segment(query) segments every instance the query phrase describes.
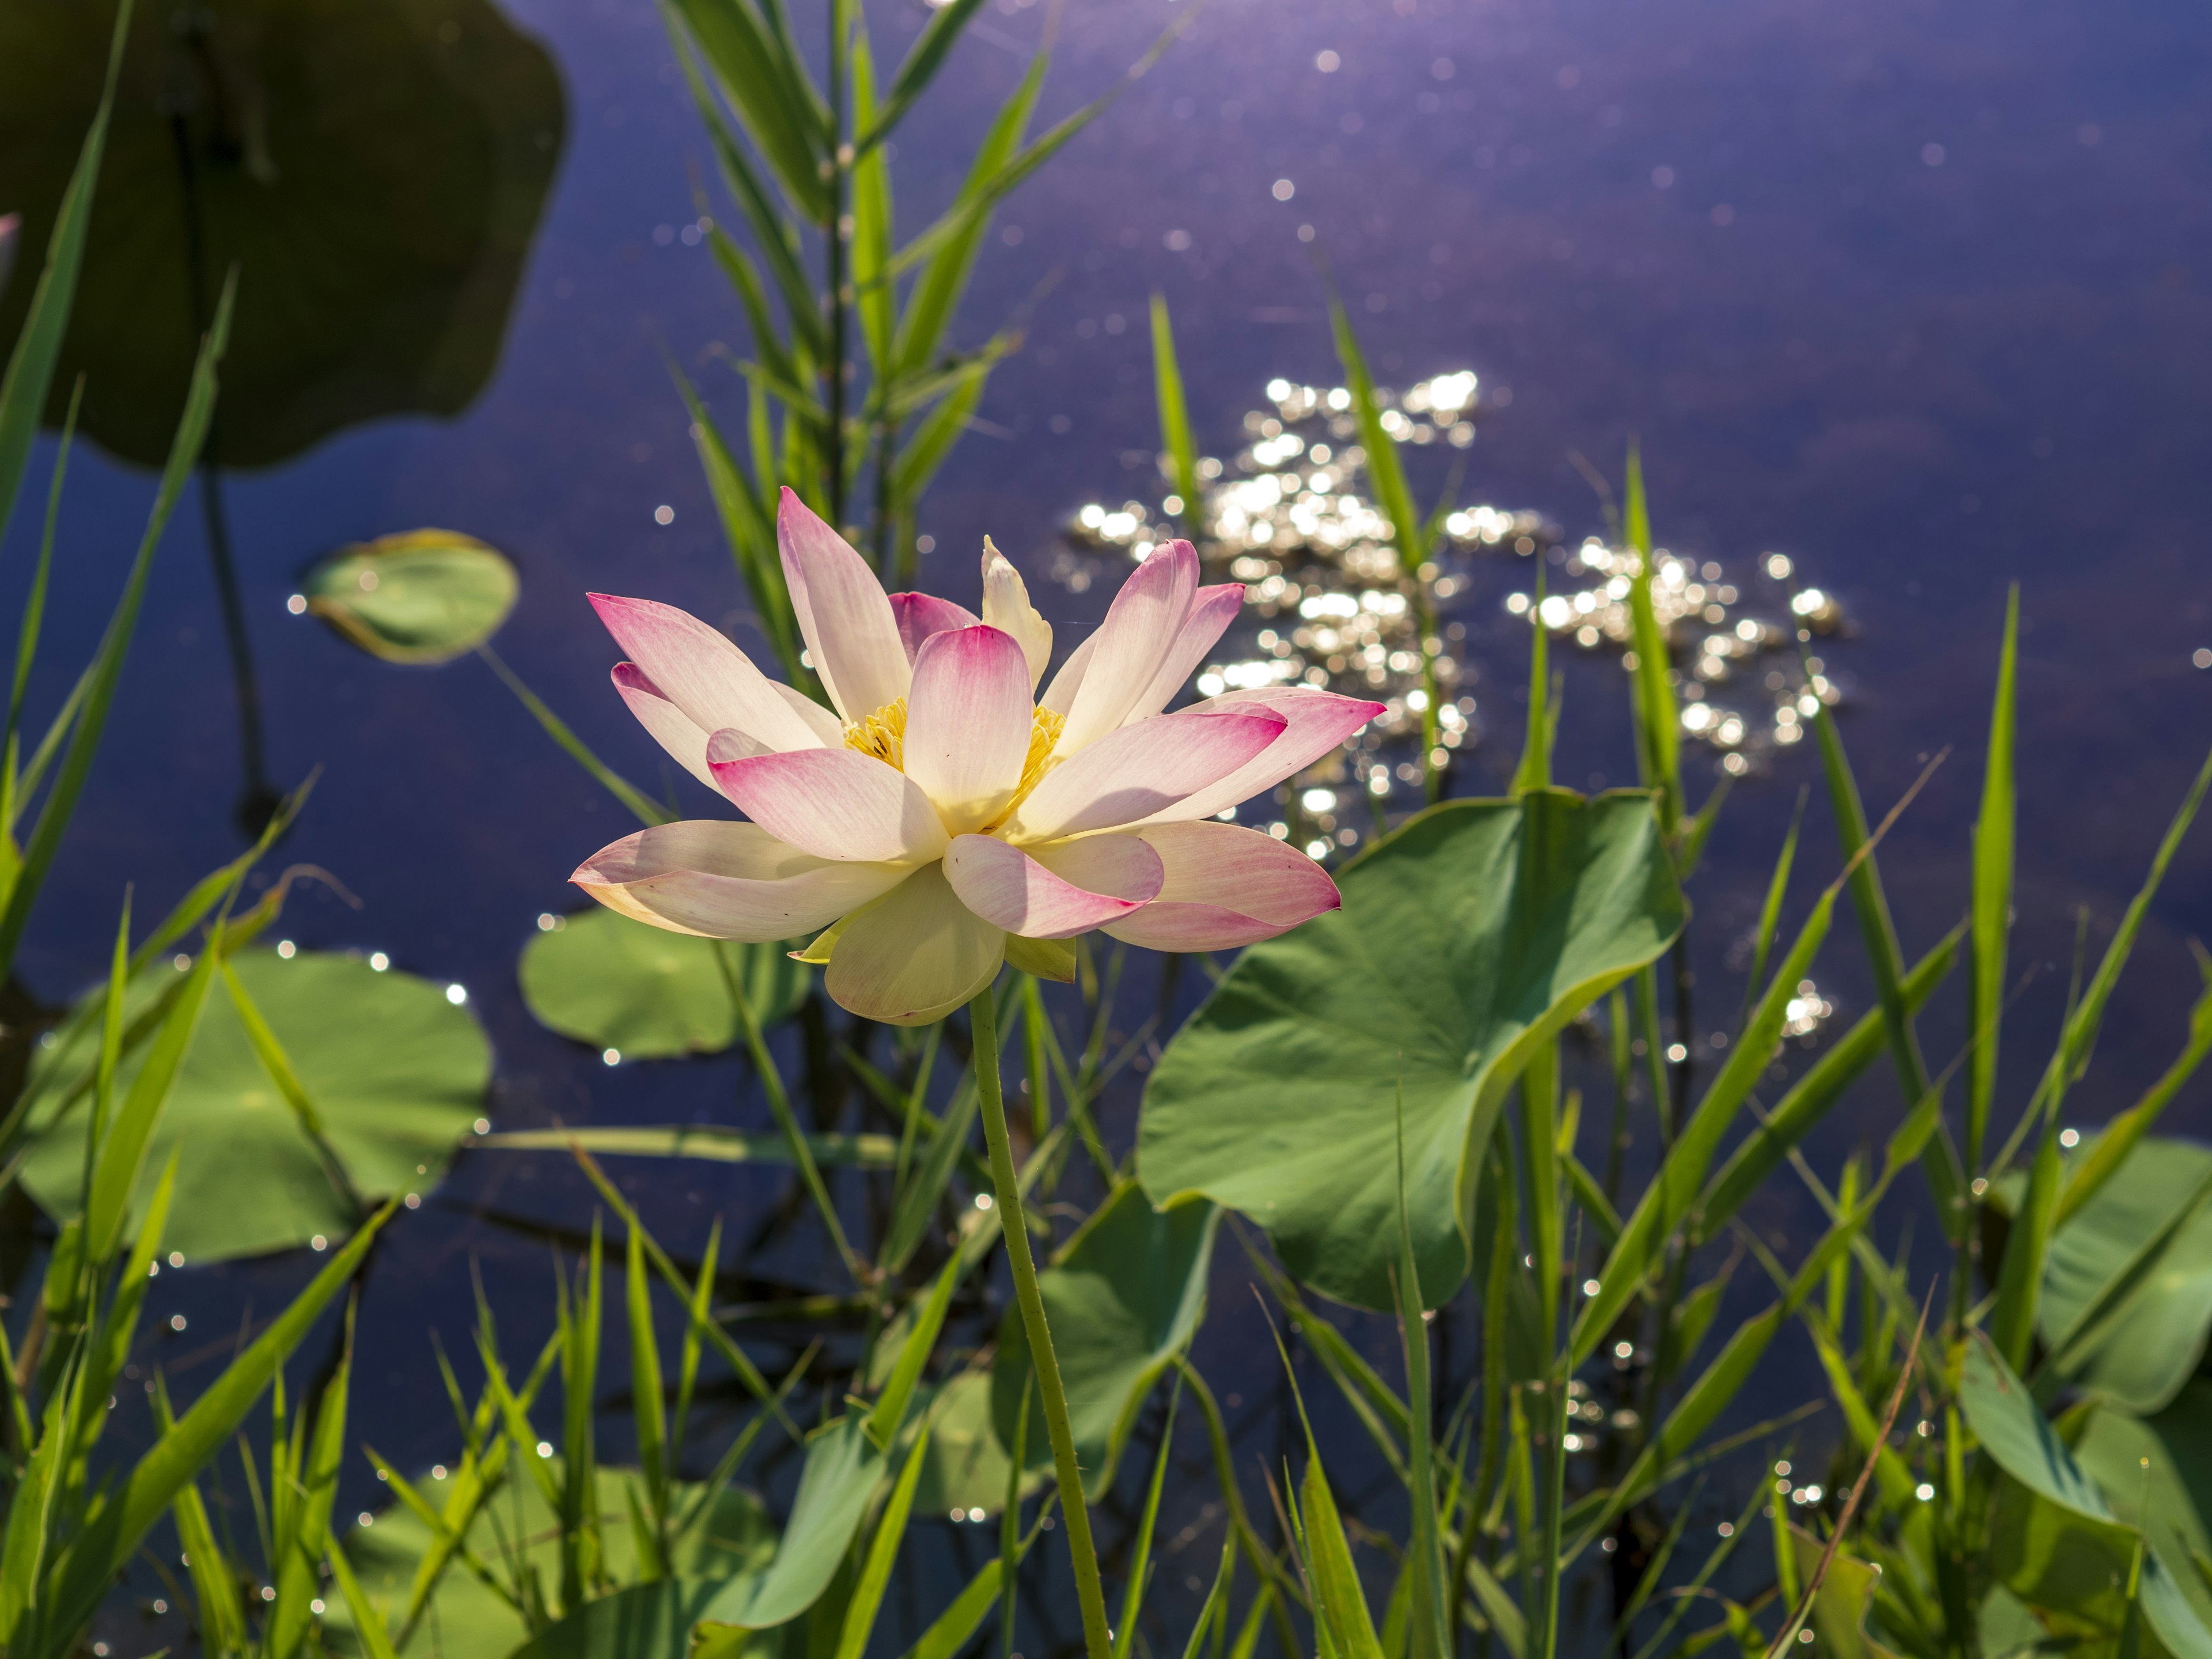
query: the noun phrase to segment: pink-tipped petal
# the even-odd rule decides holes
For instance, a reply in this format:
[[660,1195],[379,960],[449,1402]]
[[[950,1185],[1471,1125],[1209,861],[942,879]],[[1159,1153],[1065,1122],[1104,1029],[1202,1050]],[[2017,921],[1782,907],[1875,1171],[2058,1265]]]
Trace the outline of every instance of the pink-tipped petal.
[[816,735],[823,747],[836,748],[843,745],[845,725],[833,710],[815,701],[797,689],[781,682],[770,682],[773,688]]
[[1249,712],[1216,715],[1184,711],[1115,730],[1053,768],[1020,805],[1005,832],[1007,839],[1024,844],[1129,825],[1174,810],[1187,798],[1233,775],[1279,738],[1285,726],[1280,717],[1256,708]]
[[957,604],[921,592],[902,592],[888,596],[908,660],[911,665],[922,642],[933,634],[975,625],[981,619]]
[[601,620],[659,694],[704,732],[729,728],[739,729],[776,751],[820,747],[820,740],[778,693],[779,689],[731,641],[705,623],[674,607],[647,600],[593,593],[588,597]]
[[729,758],[719,733],[708,746],[709,768],[719,787],[745,815],[781,841],[821,858],[841,860],[919,862],[939,857],[948,839],[927,797],[909,778],[880,761],[848,748]]
[[612,682],[632,713],[667,753],[702,781],[714,787],[714,780],[707,766],[706,753],[709,733],[696,725],[667,698],[636,664],[626,662],[617,665],[611,672]]
[[1149,689],[1178,636],[1197,587],[1198,558],[1190,543],[1178,539],[1158,547],[1133,573],[1115,597],[1096,636],[1097,643],[1070,707],[1056,752],[1071,756],[1122,725],[1135,703]]
[[1245,595],[1243,583],[1231,583],[1199,588],[1171,647],[1146,690],[1132,705],[1123,722],[1150,717],[1165,708],[1200,666],[1240,611]]
[[783,491],[778,515],[778,547],[790,597],[814,667],[832,702],[847,720],[860,720],[906,694],[908,677],[908,655],[889,599],[869,565],[787,487]]
[[1209,817],[1270,788],[1327,755],[1385,709],[1385,705],[1305,688],[1283,687],[1227,693],[1180,711],[1182,714],[1272,712],[1286,721],[1286,729],[1271,746],[1221,781],[1150,817],[1148,823]]
[[1129,944],[1165,951],[1199,951],[1231,949],[1274,936],[1324,911],[1340,908],[1341,899],[1331,878],[1305,854],[1260,832],[1210,821],[1152,826],[1137,832],[1162,858],[1165,879],[1154,902],[1104,927],[1109,935]]
[[878,902],[849,917],[836,941],[825,977],[826,988],[841,1006],[867,1018],[894,1024],[924,1024],[945,1017],[993,983],[1004,957],[1006,934],[963,904],[947,881],[942,866],[933,863],[915,872]]
[[1135,836],[1098,836],[1027,851],[992,837],[966,834],[952,840],[943,862],[946,876],[959,899],[981,916],[1011,933],[1034,939],[1065,939],[1130,914],[1158,894],[1164,877],[1158,854]]
[[998,629],[980,624],[935,634],[925,641],[915,661],[903,741],[904,772],[933,801],[948,832],[957,836],[981,828],[1000,817],[1021,781],[1033,722],[1028,666],[1020,643]]
[[902,866],[826,861],[779,842],[757,824],[723,821],[685,821],[645,829],[604,848],[576,871],[571,879],[601,903],[623,915],[671,931],[759,943],[786,939],[817,930],[894,887],[908,872]]
[[1045,690],[1039,705],[1065,716],[1068,714],[1085,675],[1100,636],[1094,632],[1074,648]]

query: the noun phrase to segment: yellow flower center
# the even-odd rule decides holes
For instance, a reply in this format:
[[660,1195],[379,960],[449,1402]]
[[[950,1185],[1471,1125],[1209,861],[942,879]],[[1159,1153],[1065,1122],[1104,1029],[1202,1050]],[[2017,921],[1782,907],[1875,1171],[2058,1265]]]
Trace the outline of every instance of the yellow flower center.
[[[863,719],[844,725],[844,745],[903,772],[903,746],[908,708],[905,698],[891,701]],[[1032,726],[1020,780],[1009,800],[982,832],[987,833],[1004,823],[1055,763],[1054,750],[1065,726],[1065,715],[1042,706],[1033,710]]]
[[907,700],[899,697],[860,720],[846,723],[844,730],[845,746],[884,762],[896,769],[903,770],[903,741],[908,714]]

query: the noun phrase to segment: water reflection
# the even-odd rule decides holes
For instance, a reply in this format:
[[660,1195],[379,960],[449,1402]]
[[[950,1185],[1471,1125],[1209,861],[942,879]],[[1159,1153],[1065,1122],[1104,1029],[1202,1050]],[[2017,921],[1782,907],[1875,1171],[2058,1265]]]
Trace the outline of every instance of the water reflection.
[[[145,466],[161,465],[177,421],[194,353],[228,271],[239,273],[240,300],[200,478],[203,514],[234,676],[245,782],[238,814],[248,834],[265,822],[277,796],[264,774],[258,695],[220,482],[224,469],[276,465],[352,424],[398,415],[455,416],[478,396],[496,362],[511,303],[559,155],[564,120],[562,86],[549,55],[482,0],[216,0],[212,4],[140,4],[131,21],[82,278],[47,419],[58,424],[79,374],[86,380],[82,429],[115,457]],[[38,3],[9,8],[0,21],[0,209],[20,212],[24,246],[43,249],[62,193],[98,104],[114,15],[109,8]],[[0,340],[13,340],[29,301],[28,281],[0,294]]]

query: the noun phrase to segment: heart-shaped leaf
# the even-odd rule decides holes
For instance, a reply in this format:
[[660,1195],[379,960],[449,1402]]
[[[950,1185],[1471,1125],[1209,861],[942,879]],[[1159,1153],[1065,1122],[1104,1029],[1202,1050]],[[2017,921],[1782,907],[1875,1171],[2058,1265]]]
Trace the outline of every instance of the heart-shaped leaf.
[[[280,1046],[322,1128],[320,1146],[258,1051],[236,1003],[220,983],[213,989],[147,1154],[131,1207],[133,1231],[173,1148],[179,1153],[175,1193],[162,1243],[195,1261],[245,1256],[343,1238],[359,1221],[352,1199],[373,1205],[396,1194],[426,1192],[441,1178],[457,1143],[479,1117],[492,1066],[489,1045],[471,1012],[452,1001],[447,987],[343,955],[304,951],[289,959],[258,949],[232,957],[238,981]],[[40,1053],[27,1085],[34,1094],[23,1184],[52,1216],[76,1213],[83,1176],[84,1083],[97,1036],[89,1043]],[[134,987],[133,1003],[149,1003],[171,970],[162,967]],[[119,1073],[125,1085],[140,1062],[132,1055]]]
[[1647,794],[1540,790],[1504,801],[1452,801],[1420,813],[1341,872],[1342,908],[1248,951],[1164,1055],[1146,1092],[1139,1135],[1139,1175],[1154,1201],[1201,1192],[1265,1226],[1293,1275],[1330,1297],[1378,1310],[1393,1306],[1389,1269],[1398,1250],[1401,1120],[1407,1213],[1425,1302],[1440,1306],[1467,1272],[1474,1186],[1498,1108],[1529,1054],[1613,986],[1656,958],[1680,931],[1685,913]]
[[421,530],[345,547],[313,567],[301,586],[307,609],[363,650],[386,661],[414,665],[440,664],[465,654],[488,641],[506,620],[519,596],[519,581],[514,565],[498,550],[466,535],[444,530]]
[[735,975],[759,1023],[765,1028],[798,1011],[811,989],[812,971],[779,945],[750,945],[676,933],[598,908],[558,918],[525,947],[519,968],[525,1001],[538,1019],[550,1029],[597,1048],[617,1050],[623,1059],[658,1058],[724,1050],[738,1041],[743,1031],[728,975]]
[[[1194,1334],[1201,1317],[1218,1209],[1209,1202],[1186,1201],[1157,1211],[1137,1182],[1126,1181],[1071,1239],[1038,1280],[1087,1487],[1095,1496],[1110,1486],[1116,1461],[1152,1383]],[[1003,1318],[992,1376],[992,1414],[1000,1445],[1012,1449],[1018,1434],[1022,1394],[1032,1385],[1030,1351],[1018,1307]],[[1041,1401],[1032,1399],[1028,1446],[1031,1464],[1050,1462]]]

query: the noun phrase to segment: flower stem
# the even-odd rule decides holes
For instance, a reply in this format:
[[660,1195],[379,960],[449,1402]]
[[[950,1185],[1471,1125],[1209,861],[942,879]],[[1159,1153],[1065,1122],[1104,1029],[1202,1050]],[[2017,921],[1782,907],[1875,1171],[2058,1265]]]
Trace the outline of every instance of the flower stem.
[[1112,1643],[1107,1623],[1102,1578],[1090,1527],[1065,1392],[1054,1355],[1025,1225],[1023,1201],[1012,1153],[1001,1091],[996,1013],[992,988],[987,986],[969,1004],[974,1035],[974,1066],[1005,1244],[1012,1269],[1032,1363],[1042,1400],[1077,1588],[1088,1659],[1112,1659]]

